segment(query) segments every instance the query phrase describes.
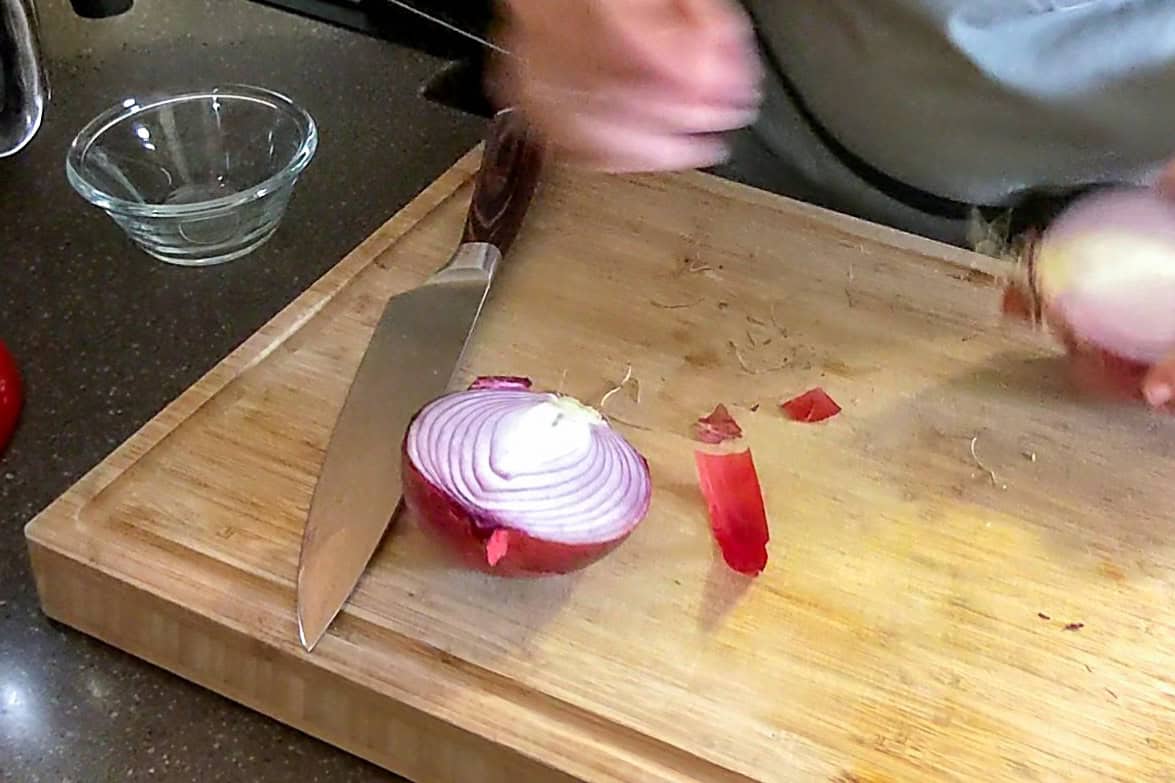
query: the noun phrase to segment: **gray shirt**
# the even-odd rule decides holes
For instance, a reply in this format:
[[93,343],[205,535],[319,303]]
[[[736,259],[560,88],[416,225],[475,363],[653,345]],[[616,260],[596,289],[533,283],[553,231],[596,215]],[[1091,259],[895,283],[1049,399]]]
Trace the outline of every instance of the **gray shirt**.
[[[739,179],[902,228],[961,244],[966,224],[951,208],[937,209],[935,200],[990,206],[1014,205],[1024,193],[1110,182],[1144,182],[1175,154],[1175,0],[744,0],[761,36],[768,71],[763,115],[753,130],[739,138],[730,173]],[[929,199],[908,198],[888,180]]]

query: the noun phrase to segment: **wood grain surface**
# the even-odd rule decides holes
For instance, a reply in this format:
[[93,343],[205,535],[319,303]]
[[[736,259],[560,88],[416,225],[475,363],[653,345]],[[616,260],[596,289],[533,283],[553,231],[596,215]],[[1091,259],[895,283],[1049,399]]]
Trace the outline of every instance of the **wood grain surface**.
[[[460,239],[477,154],[473,153],[30,524],[27,533],[43,605],[51,616],[418,781],[768,782],[919,783],[926,781],[1175,781],[1175,633],[1172,493],[1175,423],[1135,408],[1098,405],[1070,392],[1058,354],[1047,340],[1000,324],[990,260],[700,175],[601,178],[554,169],[544,182],[479,326],[462,374],[522,374],[595,403],[631,368],[640,386],[612,396],[606,408],[650,462],[656,488],[651,514],[629,541],[606,560],[574,576],[511,582],[454,570],[408,517],[388,536],[343,614],[311,656],[300,650],[294,624],[294,579],[301,531],[329,429],[385,299],[425,279]],[[754,581],[729,572],[714,549],[694,472],[691,424],[721,401],[745,429],[764,487],[772,529],[768,569]],[[786,421],[778,402],[821,384],[845,410],[817,426]]]

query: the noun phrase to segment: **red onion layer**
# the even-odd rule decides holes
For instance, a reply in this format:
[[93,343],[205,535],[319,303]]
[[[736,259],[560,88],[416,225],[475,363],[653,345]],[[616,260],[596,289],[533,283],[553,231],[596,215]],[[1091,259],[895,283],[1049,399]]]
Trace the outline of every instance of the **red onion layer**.
[[423,407],[409,427],[404,440],[405,501],[432,531],[454,546],[470,566],[502,574],[563,573],[591,564],[624,540],[646,515],[651,501],[651,483],[647,462],[599,413],[569,397],[533,391],[514,385],[506,388],[476,388],[443,396]]

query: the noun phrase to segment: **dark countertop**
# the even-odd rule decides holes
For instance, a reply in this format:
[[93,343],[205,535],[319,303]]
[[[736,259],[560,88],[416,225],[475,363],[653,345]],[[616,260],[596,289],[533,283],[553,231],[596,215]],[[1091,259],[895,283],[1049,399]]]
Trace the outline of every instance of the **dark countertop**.
[[[24,152],[0,162],[0,334],[22,365],[29,397],[15,440],[0,460],[0,781],[99,783],[116,780],[191,781],[391,781],[393,776],[74,631],[48,622],[39,610],[23,538],[23,525],[355,246],[479,140],[481,121],[420,99],[416,92],[444,63],[419,53],[242,0],[138,0],[130,13],[100,22],[76,18],[65,0],[41,0],[38,7],[53,96],[42,131]],[[283,91],[308,108],[320,125],[321,145],[276,236],[253,255],[220,267],[192,270],[169,267],[133,249],[113,223],[74,194],[63,176],[63,158],[71,137],[90,116],[128,94],[216,81],[248,81]]]

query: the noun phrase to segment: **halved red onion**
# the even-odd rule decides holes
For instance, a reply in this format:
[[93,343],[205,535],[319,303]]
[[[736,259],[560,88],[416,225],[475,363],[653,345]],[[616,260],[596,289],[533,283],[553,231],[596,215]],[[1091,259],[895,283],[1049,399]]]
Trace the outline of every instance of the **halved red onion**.
[[570,397],[511,385],[482,387],[445,395],[424,406],[410,424],[403,443],[405,501],[429,530],[451,545],[468,566],[502,575],[564,573],[588,566],[618,546],[646,516],[651,500],[652,484],[646,459],[595,410]]
[[1085,387],[1142,397],[1142,383],[1150,367],[1175,355],[1175,197],[1151,188],[1111,188],[1080,197],[1049,226],[1032,248],[1025,279],[1013,284],[1004,301],[1005,313],[1044,320],[1055,332],[1073,358],[1073,370]]
[[1050,313],[1063,321],[1079,340],[1092,343],[1128,360],[1147,364],[1158,362],[1175,350],[1175,200],[1150,189],[1114,189],[1079,200],[1045,232],[1038,250],[1035,273],[1038,292]]

